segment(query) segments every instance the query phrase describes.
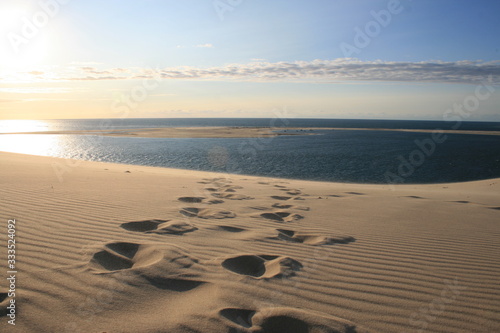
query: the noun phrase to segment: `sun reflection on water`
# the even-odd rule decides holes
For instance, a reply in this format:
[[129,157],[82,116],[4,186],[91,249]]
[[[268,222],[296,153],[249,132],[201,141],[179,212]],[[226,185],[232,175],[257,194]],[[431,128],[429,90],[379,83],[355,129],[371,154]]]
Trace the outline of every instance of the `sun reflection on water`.
[[47,156],[61,156],[63,153],[63,148],[65,140],[65,136],[60,135],[30,134],[0,134],[0,151],[25,154]]
[[8,133],[31,132],[35,132],[48,131],[49,125],[47,122],[39,120],[0,120],[0,133]]

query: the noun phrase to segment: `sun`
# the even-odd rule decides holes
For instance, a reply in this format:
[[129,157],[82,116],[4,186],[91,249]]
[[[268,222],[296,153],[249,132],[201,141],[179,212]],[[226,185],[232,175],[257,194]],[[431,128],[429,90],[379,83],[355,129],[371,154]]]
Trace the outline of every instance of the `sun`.
[[28,6],[27,4],[15,1],[2,1],[0,4],[0,35],[5,36],[0,41],[0,73],[0,77],[13,79],[16,81],[29,81],[29,77],[25,75],[17,77],[16,73],[25,73],[33,70],[37,67],[44,64],[51,52],[54,52],[54,46],[52,42],[53,32],[48,28],[44,27],[43,29],[36,26],[33,21],[33,13],[37,13],[37,8]]

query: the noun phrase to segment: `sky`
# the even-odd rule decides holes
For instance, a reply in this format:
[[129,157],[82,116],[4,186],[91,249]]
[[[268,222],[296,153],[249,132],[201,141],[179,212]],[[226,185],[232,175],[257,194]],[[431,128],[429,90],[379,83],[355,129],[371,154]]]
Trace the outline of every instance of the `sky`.
[[496,0],[272,0],[15,0],[1,0],[0,5],[0,119],[142,118],[209,117],[249,117],[272,118],[280,109],[297,118],[396,119],[447,120],[452,117],[475,121],[500,121],[500,2]]

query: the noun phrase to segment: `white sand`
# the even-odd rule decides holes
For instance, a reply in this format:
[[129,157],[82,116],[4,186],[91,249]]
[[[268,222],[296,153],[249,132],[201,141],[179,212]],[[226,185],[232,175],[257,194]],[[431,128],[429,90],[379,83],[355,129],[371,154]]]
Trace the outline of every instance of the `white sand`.
[[91,162],[80,162],[0,152],[1,200],[0,292],[6,292],[6,246],[7,220],[15,218],[17,227],[17,314],[15,327],[8,324],[4,309],[9,299],[0,293],[0,332],[215,332],[283,332],[500,332],[500,179],[452,184],[385,186],[287,180]]

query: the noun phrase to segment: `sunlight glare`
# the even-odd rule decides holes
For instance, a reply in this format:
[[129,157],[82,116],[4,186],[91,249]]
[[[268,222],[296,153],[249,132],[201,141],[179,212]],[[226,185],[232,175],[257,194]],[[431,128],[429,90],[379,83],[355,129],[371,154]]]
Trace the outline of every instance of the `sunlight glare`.
[[53,40],[54,39],[53,32],[48,25],[36,29],[32,36],[26,36],[25,27],[27,21],[33,24],[31,17],[36,10],[41,11],[38,7],[31,8],[26,4],[24,5],[18,2],[10,1],[0,3],[0,34],[5,37],[0,42],[0,46],[2,50],[0,53],[0,66],[2,76],[10,81],[18,81],[29,82],[33,76],[23,75],[14,75],[17,73],[22,74],[28,72],[33,68],[44,64],[50,54],[55,52]]
[[15,153],[45,156],[58,156],[62,151],[64,137],[60,135],[30,134],[31,135],[17,134],[0,134],[0,151]]
[[32,132],[39,132],[48,131],[48,123],[43,121],[35,120],[0,120],[0,133],[9,133]]

